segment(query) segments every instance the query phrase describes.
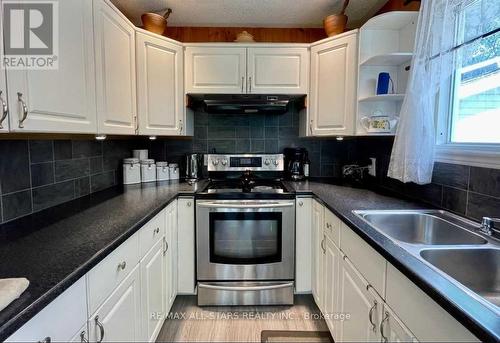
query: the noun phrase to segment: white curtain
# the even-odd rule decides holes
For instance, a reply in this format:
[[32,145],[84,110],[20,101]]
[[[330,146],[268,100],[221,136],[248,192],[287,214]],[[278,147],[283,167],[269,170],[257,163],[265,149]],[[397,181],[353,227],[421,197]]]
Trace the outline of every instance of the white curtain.
[[[457,59],[461,58],[459,53],[453,48],[461,43],[458,33],[463,25],[463,9],[474,0],[423,0],[421,5],[417,27],[414,51],[405,99],[402,104],[399,123],[389,165],[388,176],[403,182],[414,182],[418,184],[431,183],[434,161],[435,131],[435,118],[436,96],[441,87],[450,87],[450,78],[456,68]],[[475,0],[479,3],[486,0]]]

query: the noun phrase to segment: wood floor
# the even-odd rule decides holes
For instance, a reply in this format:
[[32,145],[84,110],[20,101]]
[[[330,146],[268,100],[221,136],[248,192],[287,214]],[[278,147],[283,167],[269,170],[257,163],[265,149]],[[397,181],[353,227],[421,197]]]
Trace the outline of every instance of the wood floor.
[[295,296],[295,306],[289,306],[205,307],[197,307],[196,302],[196,296],[177,296],[169,317],[165,322],[158,337],[156,342],[260,342],[262,330],[288,330],[311,331],[328,331],[325,321],[319,317],[320,312],[310,295]]

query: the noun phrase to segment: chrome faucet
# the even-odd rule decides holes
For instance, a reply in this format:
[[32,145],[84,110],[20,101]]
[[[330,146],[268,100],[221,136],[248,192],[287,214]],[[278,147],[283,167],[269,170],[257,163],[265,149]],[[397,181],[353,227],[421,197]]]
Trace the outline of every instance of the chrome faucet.
[[480,227],[480,231],[485,234],[489,236],[491,236],[496,233],[496,234],[500,234],[500,227],[496,227],[495,224],[500,224],[500,218],[482,217],[482,222]]

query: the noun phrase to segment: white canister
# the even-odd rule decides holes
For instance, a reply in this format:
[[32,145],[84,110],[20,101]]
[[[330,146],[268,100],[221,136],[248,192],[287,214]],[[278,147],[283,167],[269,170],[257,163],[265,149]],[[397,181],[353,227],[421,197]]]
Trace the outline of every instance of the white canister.
[[156,165],[157,182],[158,181],[163,181],[168,180],[170,179],[169,174],[169,166],[168,162],[157,162]]
[[179,180],[179,173],[180,175],[178,164],[174,163],[170,163],[169,166],[169,174],[170,180]]
[[141,179],[143,183],[148,182],[152,182],[156,181],[156,167],[154,159],[146,159],[140,161],[141,165]]
[[146,149],[143,149],[139,150],[133,150],[133,156],[134,158],[138,158],[140,161],[149,159],[148,154],[148,150]]
[[135,158],[127,158],[123,160],[123,184],[136,184],[141,183],[141,170],[140,166],[139,159]]

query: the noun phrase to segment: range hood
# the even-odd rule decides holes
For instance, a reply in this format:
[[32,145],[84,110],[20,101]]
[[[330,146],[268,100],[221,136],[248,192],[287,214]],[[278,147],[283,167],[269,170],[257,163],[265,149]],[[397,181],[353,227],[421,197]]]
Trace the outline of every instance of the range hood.
[[193,102],[190,107],[195,107],[202,106],[207,113],[220,114],[282,114],[288,111],[290,102],[299,99],[304,98],[304,95],[271,95],[243,94],[239,95],[229,94],[208,94],[200,95],[201,94],[192,95],[191,93],[190,97]]

